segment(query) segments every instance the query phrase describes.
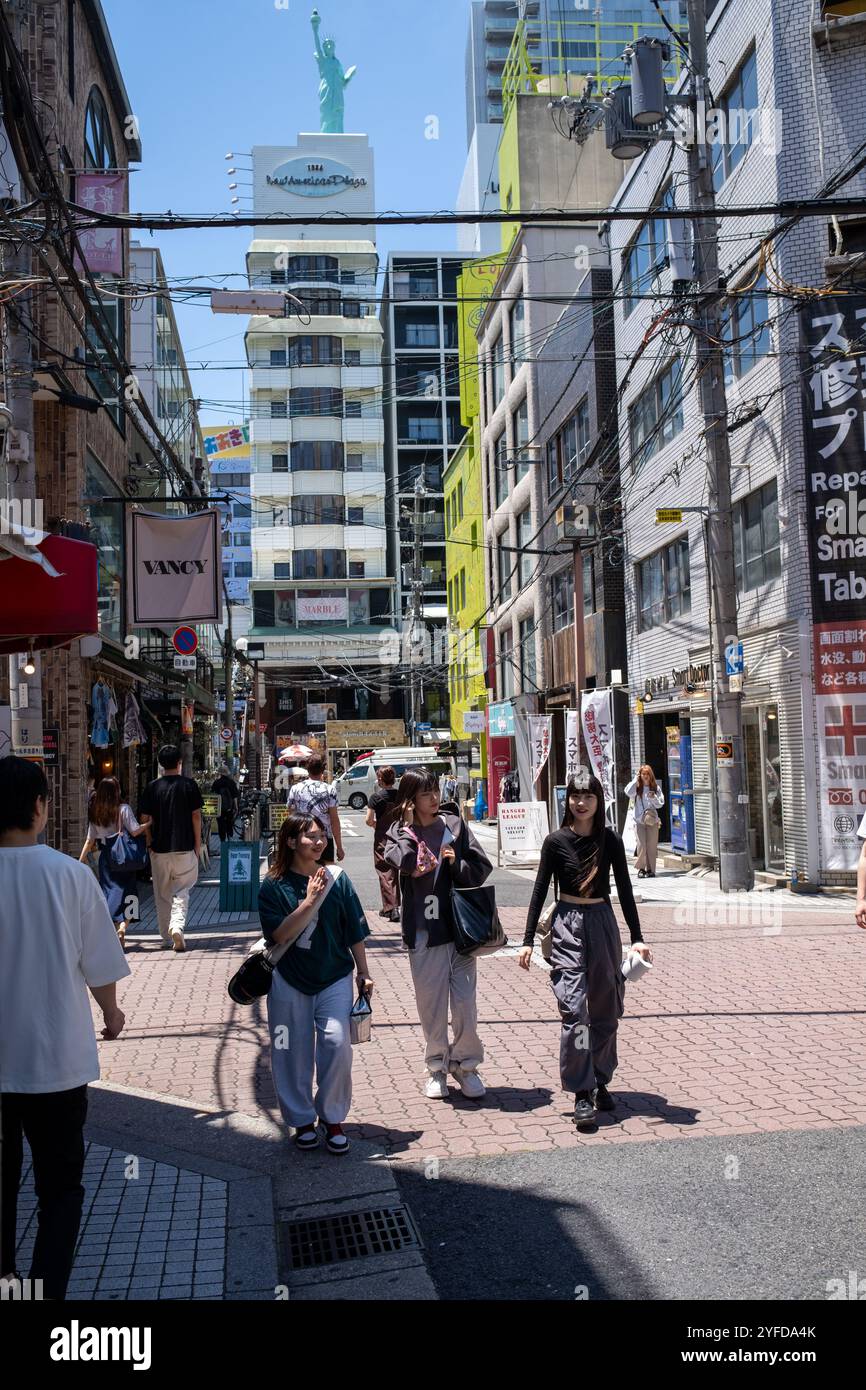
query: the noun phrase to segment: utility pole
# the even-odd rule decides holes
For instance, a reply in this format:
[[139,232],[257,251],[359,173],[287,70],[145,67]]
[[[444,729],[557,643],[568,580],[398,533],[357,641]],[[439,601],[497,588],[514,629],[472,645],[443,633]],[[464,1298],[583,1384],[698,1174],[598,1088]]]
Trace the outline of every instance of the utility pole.
[[[5,315],[7,348],[6,369],[7,404],[12,418],[5,451],[6,468],[5,493],[9,502],[19,502],[23,525],[37,529],[35,440],[33,427],[32,356],[30,336],[22,324],[23,311],[31,312],[30,293],[26,291],[15,300],[15,314],[7,308]],[[42,690],[41,660],[38,652],[33,652],[29,673],[25,669],[26,655],[15,652],[8,657],[11,713],[11,750],[14,755],[40,759],[43,753]],[[25,280],[32,274],[31,250],[22,244],[4,258],[4,279]],[[10,507],[8,515],[16,515]]]
[[418,727],[420,711],[420,700],[421,678],[416,673],[416,660],[419,650],[423,659],[422,608],[423,576],[422,563],[422,522],[421,504],[427,492],[420,471],[414,488],[412,590],[410,633],[410,676],[411,738],[412,746],[419,746]]
[[[754,876],[748,847],[741,690],[732,690],[722,662],[726,647],[738,645],[729,444],[723,354],[720,345],[718,225],[715,214],[715,193],[706,137],[707,67],[706,0],[688,0],[689,60],[692,69],[695,127],[688,151],[689,179],[693,203],[694,264],[698,295],[696,309],[699,331],[694,336],[697,369],[707,451],[709,493],[708,538],[711,615],[717,638],[712,674],[715,693],[716,725],[716,779],[718,812],[720,888],[724,891],[744,891],[753,888]],[[719,758],[720,744],[732,744],[732,757]]]

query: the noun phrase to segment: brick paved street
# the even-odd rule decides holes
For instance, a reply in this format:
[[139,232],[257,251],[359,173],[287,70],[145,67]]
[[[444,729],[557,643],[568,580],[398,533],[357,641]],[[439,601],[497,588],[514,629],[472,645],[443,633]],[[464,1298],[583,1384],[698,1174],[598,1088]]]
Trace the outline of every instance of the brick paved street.
[[[448,1103],[428,1101],[420,1092],[422,1045],[408,968],[397,929],[368,912],[374,933],[369,956],[377,984],[372,1044],[356,1049],[350,1133],[380,1140],[385,1152],[401,1162],[431,1156],[502,1154],[513,1150],[850,1125],[866,1122],[866,951],[845,907],[811,911],[800,901],[789,910],[773,901],[773,925],[679,924],[667,905],[643,905],[644,932],[656,951],[656,969],[644,982],[627,988],[626,1015],[620,1029],[620,1066],[613,1085],[619,1101],[616,1116],[603,1117],[597,1133],[576,1135],[557,1074],[558,1025],[544,965],[522,972],[509,952],[479,965],[479,1018],[487,1055],[483,1070],[489,1094],[483,1102],[466,1101],[453,1086]],[[133,940],[128,954],[133,973],[121,992],[128,1023],[121,1041],[100,1044],[103,1081],[253,1116],[276,1115],[262,1005],[241,1010],[225,994],[225,983],[250,945],[253,929],[211,930],[189,935],[190,951],[181,957],[160,950],[152,939]],[[501,910],[512,943],[520,940],[525,912],[506,906]],[[845,1085],[828,1091],[825,1078],[844,1069]]]

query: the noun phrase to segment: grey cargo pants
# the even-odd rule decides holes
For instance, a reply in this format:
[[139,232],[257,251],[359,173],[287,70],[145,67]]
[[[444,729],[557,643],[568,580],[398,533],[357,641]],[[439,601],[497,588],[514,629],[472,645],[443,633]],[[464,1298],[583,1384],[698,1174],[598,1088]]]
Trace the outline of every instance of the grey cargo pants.
[[609,1083],[617,1066],[616,1032],[624,1007],[624,981],[621,973],[622,949],[619,928],[609,903],[578,905],[558,903],[552,922],[551,982],[562,1020],[560,1051],[561,1084],[565,1091],[575,1093],[591,1091],[596,1085]]

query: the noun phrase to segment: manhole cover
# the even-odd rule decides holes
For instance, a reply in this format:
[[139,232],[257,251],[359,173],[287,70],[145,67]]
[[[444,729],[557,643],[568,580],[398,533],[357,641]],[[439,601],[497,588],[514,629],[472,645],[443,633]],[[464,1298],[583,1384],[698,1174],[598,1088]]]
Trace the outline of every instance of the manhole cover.
[[409,1212],[404,1206],[345,1213],[298,1221],[280,1223],[280,1242],[286,1263],[292,1271],[338,1263],[368,1256],[390,1253],[420,1246],[420,1241]]

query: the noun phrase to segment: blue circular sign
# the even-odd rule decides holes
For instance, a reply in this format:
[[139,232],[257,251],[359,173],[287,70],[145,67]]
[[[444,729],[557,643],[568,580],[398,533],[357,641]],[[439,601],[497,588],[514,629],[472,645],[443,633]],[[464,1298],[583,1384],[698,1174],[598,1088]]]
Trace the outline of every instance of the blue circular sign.
[[197,650],[198,642],[197,634],[193,628],[186,626],[180,626],[175,631],[172,639],[175,650],[181,655],[192,655]]

